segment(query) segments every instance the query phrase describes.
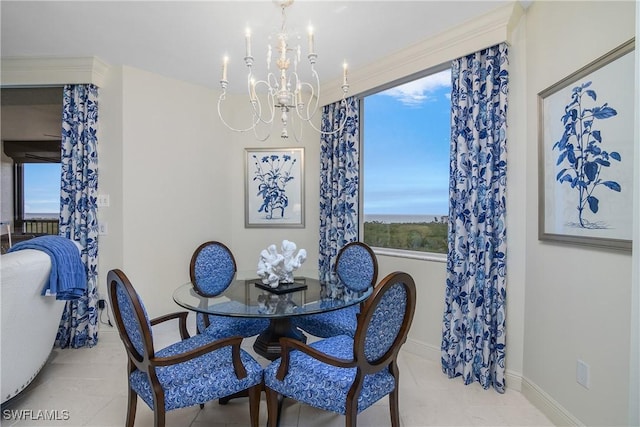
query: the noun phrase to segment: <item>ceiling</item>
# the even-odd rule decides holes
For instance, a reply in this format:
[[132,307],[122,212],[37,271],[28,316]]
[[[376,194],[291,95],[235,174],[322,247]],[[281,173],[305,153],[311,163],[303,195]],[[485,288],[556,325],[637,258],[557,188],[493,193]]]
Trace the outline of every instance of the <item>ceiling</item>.
[[[41,1],[13,1],[1,0],[1,58],[30,56],[43,57],[81,57],[96,56],[111,66],[126,65],[211,88],[219,88],[223,55],[229,55],[229,90],[245,87],[247,73],[243,59],[245,52],[245,28],[251,27],[255,74],[262,76],[266,67],[267,40],[280,29],[282,16],[279,1]],[[376,1],[298,0],[286,10],[288,30],[296,35],[289,45],[301,45],[303,66],[307,49],[307,26],[312,24],[318,61],[316,65],[322,84],[341,77],[343,62],[347,62],[350,69],[357,69],[510,2],[506,0]],[[2,139],[12,139],[5,133],[6,117],[3,102],[2,125]],[[49,130],[38,130],[33,137],[44,134]],[[21,126],[7,126],[16,130]]]

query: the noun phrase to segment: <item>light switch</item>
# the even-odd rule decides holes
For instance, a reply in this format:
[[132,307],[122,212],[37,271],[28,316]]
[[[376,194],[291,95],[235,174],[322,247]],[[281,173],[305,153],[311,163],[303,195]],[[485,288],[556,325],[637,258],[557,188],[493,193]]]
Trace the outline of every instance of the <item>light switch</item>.
[[101,235],[107,235],[108,233],[108,223],[106,222],[99,222],[98,227],[99,227],[98,234]]

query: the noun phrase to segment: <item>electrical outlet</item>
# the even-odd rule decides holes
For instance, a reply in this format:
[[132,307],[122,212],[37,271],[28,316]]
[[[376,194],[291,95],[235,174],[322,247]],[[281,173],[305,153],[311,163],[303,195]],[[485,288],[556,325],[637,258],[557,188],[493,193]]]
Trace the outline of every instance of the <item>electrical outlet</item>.
[[589,370],[589,365],[578,358],[576,368],[576,380],[579,384],[588,389],[589,387],[589,379],[590,375]]
[[98,308],[102,310],[103,309],[105,308],[105,301],[104,299],[100,299],[99,301],[98,299]]

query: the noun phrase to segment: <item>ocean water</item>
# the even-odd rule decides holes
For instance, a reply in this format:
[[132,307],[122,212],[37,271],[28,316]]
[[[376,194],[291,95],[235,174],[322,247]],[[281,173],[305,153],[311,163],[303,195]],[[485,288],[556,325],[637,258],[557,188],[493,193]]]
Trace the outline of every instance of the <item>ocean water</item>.
[[25,219],[47,219],[45,220],[58,219],[59,217],[59,213],[25,213],[24,216]]
[[435,222],[446,222],[448,217],[446,214],[429,214],[419,215],[397,214],[364,214],[364,222],[373,222],[375,221],[385,223],[413,223],[428,222],[426,223]]

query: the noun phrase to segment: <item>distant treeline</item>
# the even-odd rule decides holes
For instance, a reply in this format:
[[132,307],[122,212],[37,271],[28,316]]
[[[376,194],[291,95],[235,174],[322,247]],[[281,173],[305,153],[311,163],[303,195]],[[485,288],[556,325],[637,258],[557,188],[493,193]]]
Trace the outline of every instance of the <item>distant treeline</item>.
[[445,222],[426,222],[404,223],[385,223],[377,221],[364,223],[364,242],[370,246],[427,252],[442,253],[447,253],[447,230],[448,224]]

